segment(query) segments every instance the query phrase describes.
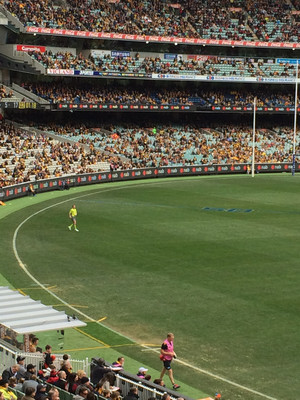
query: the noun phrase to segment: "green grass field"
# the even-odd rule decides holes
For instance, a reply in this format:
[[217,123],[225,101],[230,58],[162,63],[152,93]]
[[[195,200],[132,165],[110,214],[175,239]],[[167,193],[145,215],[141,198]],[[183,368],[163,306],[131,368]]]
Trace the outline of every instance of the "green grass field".
[[[285,175],[235,176],[156,180],[103,185],[54,194],[39,195],[35,198],[12,201],[0,210],[9,214],[0,220],[2,243],[2,274],[15,288],[23,288],[26,293],[51,305],[58,302],[39,289],[18,266],[12,247],[14,231],[24,219],[31,216],[18,230],[16,246],[19,257],[33,275],[62,299],[95,320],[107,318],[100,324],[90,322],[85,331],[141,365],[147,365],[155,374],[161,367],[156,351],[168,331],[175,332],[175,346],[179,361],[174,363],[175,379],[184,384],[183,393],[200,397],[220,391],[226,400],[287,399],[297,398],[299,391],[300,274],[299,269],[300,217],[300,178]],[[73,202],[77,205],[79,233],[69,232],[67,214]],[[106,330],[105,325],[121,334]],[[9,213],[10,204],[14,212]],[[97,355],[103,354],[99,348]]]

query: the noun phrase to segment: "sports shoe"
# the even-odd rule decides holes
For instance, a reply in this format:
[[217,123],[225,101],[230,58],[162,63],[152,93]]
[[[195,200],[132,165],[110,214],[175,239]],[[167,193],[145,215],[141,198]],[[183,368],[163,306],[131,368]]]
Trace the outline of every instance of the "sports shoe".
[[174,390],[176,390],[180,388],[180,385],[176,384],[174,384],[173,387]]
[[68,226],[68,228],[71,232],[71,226]]
[[79,231],[76,227],[75,230],[76,232],[80,232]]

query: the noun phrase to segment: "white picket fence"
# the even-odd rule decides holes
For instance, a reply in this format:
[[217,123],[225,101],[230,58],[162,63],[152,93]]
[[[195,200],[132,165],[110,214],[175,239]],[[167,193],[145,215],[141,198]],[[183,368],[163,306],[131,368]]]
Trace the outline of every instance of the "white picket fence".
[[[16,360],[18,355],[25,357],[25,365],[30,364],[35,365],[37,370],[42,368],[44,363],[44,357],[42,353],[28,353],[14,350],[11,346],[7,345],[4,341],[0,340],[0,375],[3,370],[16,364]],[[83,370],[89,375],[89,362],[87,357],[85,360],[79,360],[69,359],[74,371]],[[55,354],[56,359],[54,360],[54,364],[59,370],[63,359],[63,354]]]

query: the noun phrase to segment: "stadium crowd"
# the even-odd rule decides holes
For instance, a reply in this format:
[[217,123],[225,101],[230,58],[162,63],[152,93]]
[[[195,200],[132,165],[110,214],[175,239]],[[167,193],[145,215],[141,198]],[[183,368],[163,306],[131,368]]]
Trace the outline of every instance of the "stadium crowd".
[[0,100],[2,99],[9,98],[15,97],[14,96],[13,91],[9,90],[7,90],[7,89],[4,85],[0,85]]
[[[75,370],[70,359],[68,354],[61,355],[53,354],[51,345],[47,344],[44,351],[39,345],[39,339],[33,334],[29,334],[29,352],[22,355],[18,355],[15,360],[15,364],[0,371],[0,400],[58,400],[62,399],[85,400],[98,400],[102,399],[121,400],[135,400],[139,399],[137,386],[131,386],[128,393],[122,393],[121,389],[116,386],[116,373],[124,370],[125,357],[121,356],[116,360],[109,364],[102,358],[92,358],[90,366],[90,376],[82,369]],[[165,391],[165,384],[162,378],[152,379],[151,375],[147,374],[148,369],[144,367],[140,367],[136,373],[136,375],[132,375],[133,382],[140,383],[144,381],[151,381],[159,387],[161,387],[163,395],[162,400],[170,400],[170,396]],[[7,329],[3,339],[11,344],[15,344],[21,351],[24,345],[16,341],[15,333]],[[37,366],[31,363],[31,353],[35,353],[35,358]],[[155,396],[150,399],[155,400]]]
[[208,108],[212,106],[253,106],[254,97],[257,97],[257,106],[284,107],[290,107],[294,105],[294,93],[282,92],[277,92],[261,88],[255,91],[237,90],[228,88],[216,91],[202,87],[190,89],[182,89],[173,85],[173,89],[159,89],[151,88],[147,89],[146,84],[143,90],[131,87],[127,88],[116,85],[111,85],[107,87],[98,86],[87,83],[83,86],[78,83],[78,85],[67,85],[63,82],[43,83],[26,82],[21,85],[38,96],[54,104],[59,103],[89,104],[93,103],[106,104],[125,104],[132,105],[136,104],[153,105],[164,105],[168,104],[173,105],[179,104],[186,105],[196,105]]
[[[96,129],[87,135],[82,136],[77,128],[61,127],[55,132],[67,139],[75,140],[79,143],[91,145],[104,151],[129,159],[133,168],[168,166],[227,164],[242,163],[250,163],[252,155],[252,128],[245,126],[216,126],[212,128],[201,128],[192,125],[180,126],[158,126],[154,128],[133,126],[115,126],[107,127],[110,135],[100,129]],[[292,129],[286,128],[262,129],[257,132],[255,155],[256,162],[292,162],[292,144],[293,136]],[[117,168],[123,168],[120,164]]]
[[231,57],[203,56],[199,57],[191,55],[189,59],[185,59],[181,56],[177,56],[170,60],[165,60],[163,55],[159,54],[155,56],[145,56],[142,58],[138,52],[133,56],[112,56],[109,54],[96,55],[91,53],[87,58],[81,53],[76,55],[69,51],[60,51],[55,53],[47,49],[44,53],[37,51],[32,51],[28,53],[48,69],[62,69],[89,70],[103,72],[114,72],[148,74],[152,73],[161,74],[189,75],[230,76],[253,77],[294,77],[296,73],[296,67],[288,62],[281,63],[277,63],[275,59]]
[[34,135],[16,127],[12,124],[1,121],[0,124],[0,187],[11,185],[24,182],[81,173],[85,173],[97,171],[109,168],[110,162],[119,163],[119,159],[111,155],[106,155],[96,149],[95,150],[91,144],[88,149],[75,142],[61,142],[45,135]]
[[62,28],[74,30],[112,32],[143,35],[153,35],[219,39],[277,41],[299,42],[300,36],[298,21],[299,2],[295,0],[262,0],[252,1],[232,0],[228,7],[228,1],[224,0],[216,2],[212,0],[206,0],[203,8],[203,0],[181,0],[173,4],[157,0],[151,2],[136,0],[124,0],[107,2],[103,0],[84,0],[80,1],[74,0],[65,1],[63,5],[57,4],[51,0],[42,0],[38,2],[27,0],[2,0],[2,4],[13,14],[18,17],[23,24],[51,28]]
[[[111,169],[116,170],[132,169],[146,167],[250,163],[252,154],[252,128],[247,126],[223,125],[201,128],[195,125],[162,125],[154,127],[149,125],[139,126],[119,126],[91,127],[81,124],[76,126],[51,124],[44,126],[38,125],[45,133],[38,135],[16,128],[11,124],[2,121],[0,128],[0,186],[4,187],[18,183],[38,180],[47,178],[102,171]],[[255,153],[255,162],[292,162],[293,133],[291,128],[274,128],[257,130]],[[53,139],[53,135],[57,135],[61,140]]]

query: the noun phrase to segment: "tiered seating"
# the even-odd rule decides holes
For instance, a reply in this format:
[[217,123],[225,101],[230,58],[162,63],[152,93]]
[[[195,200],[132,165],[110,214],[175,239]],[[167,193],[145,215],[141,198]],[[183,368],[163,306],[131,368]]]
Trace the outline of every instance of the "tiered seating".
[[295,25],[292,13],[291,14],[293,8],[290,2],[283,2],[279,0],[260,0],[260,7],[254,2],[248,2],[247,7],[247,12],[250,16],[249,21],[249,25],[252,30],[259,40],[268,41],[274,41],[278,42],[285,41],[297,42],[299,39],[299,26]]
[[[119,126],[113,126],[110,135],[102,133],[87,135],[84,139],[80,136],[70,135],[74,140],[78,139],[79,143],[83,140],[99,149],[113,153],[119,156],[124,156],[129,159],[134,167],[167,166],[165,165],[180,166],[187,164],[193,165],[204,164],[251,163],[252,151],[252,128],[231,127],[205,128],[195,128],[191,126],[174,126],[170,127],[158,126],[155,134],[151,129],[142,127],[126,128]],[[286,128],[277,131],[273,130],[269,131],[261,130],[257,132],[256,162],[292,162],[292,147],[293,135],[291,129]],[[64,137],[68,138],[68,132],[64,132]]]
[[128,57],[112,57],[108,54],[95,56],[84,57],[81,53],[76,55],[68,51],[61,51],[55,54],[51,51],[47,51],[43,54],[36,52],[29,53],[33,58],[42,63],[45,67],[53,69],[67,69],[88,70],[107,72],[115,72],[140,73],[146,74],[153,73],[195,75],[248,76],[252,77],[261,76],[269,77],[276,76],[295,76],[295,69],[294,65],[277,64],[275,59],[266,59],[234,57],[219,57],[211,56],[203,57],[203,60],[183,60],[182,58],[171,60],[164,60],[163,54],[159,54],[155,57],[141,57],[138,53],[134,56]]
[[299,42],[299,22],[292,12],[299,7],[297,2],[292,3],[288,0],[259,0],[255,2],[235,0],[230,2],[230,7],[228,7],[228,1],[224,0],[216,2],[212,0],[206,0],[204,8],[201,0],[182,0],[178,3],[171,4],[159,0],[151,1],[141,1],[137,0],[110,2],[102,0],[95,1],[83,0],[79,2],[75,0],[67,0],[63,6],[55,6],[51,0],[44,0],[37,2],[32,2],[28,0],[2,0],[5,7],[13,14],[17,16],[24,25],[52,28],[65,28],[74,30],[89,31],[117,32],[131,34],[188,37],[198,37],[212,39],[279,41]]
[[105,156],[98,152],[91,150],[87,151],[77,143],[70,140],[66,143],[62,143],[58,141],[42,135],[34,135],[26,133],[11,126],[1,123],[0,138],[0,186],[6,186],[11,184],[66,175],[71,174],[108,170],[110,165]]
[[294,93],[285,91],[281,92],[275,92],[268,90],[252,91],[241,91],[223,88],[218,91],[208,91],[207,86],[202,89],[184,90],[177,88],[173,86],[173,90],[158,90],[145,88],[144,90],[131,88],[126,90],[122,87],[112,86],[109,89],[105,87],[87,84],[83,87],[77,86],[67,86],[62,83],[56,84],[49,83],[29,84],[24,83],[24,88],[31,91],[35,94],[48,100],[52,103],[90,103],[113,104],[145,104],[149,105],[158,104],[169,104],[173,105],[178,104],[197,105],[207,107],[215,105],[220,106],[252,106],[255,95],[257,98],[257,104],[260,106],[280,105],[289,106],[294,106]]
[[[250,163],[252,154],[252,128],[248,127],[226,126],[210,127],[178,126],[159,126],[155,129],[143,126],[115,126],[105,130],[83,126],[76,128],[69,126],[44,126],[45,135],[35,136],[17,130],[2,123],[0,139],[0,178],[1,186],[27,181],[71,174],[108,170],[112,163],[116,169],[128,169],[146,167],[237,163]],[[255,156],[256,162],[292,162],[293,133],[291,128],[277,128],[270,130],[262,129],[257,132]],[[63,142],[51,139],[47,134],[54,134],[62,136],[66,140]],[[299,145],[299,134],[297,134],[297,149]]]

